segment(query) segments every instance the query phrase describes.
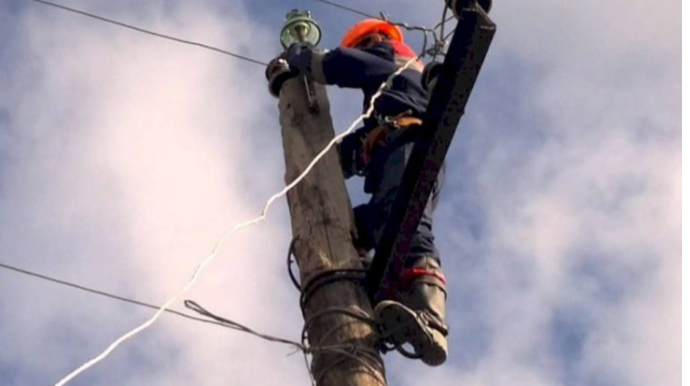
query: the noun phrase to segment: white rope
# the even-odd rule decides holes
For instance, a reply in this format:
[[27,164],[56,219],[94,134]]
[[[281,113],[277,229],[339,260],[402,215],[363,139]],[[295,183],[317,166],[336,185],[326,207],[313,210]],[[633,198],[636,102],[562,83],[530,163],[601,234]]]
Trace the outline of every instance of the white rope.
[[191,289],[205,268],[216,256],[219,250],[231,235],[237,231],[257,223],[265,219],[268,210],[275,200],[283,196],[305,178],[319,160],[339,141],[354,130],[365,118],[369,118],[374,110],[374,103],[381,94],[385,87],[389,86],[392,79],[410,66],[419,57],[414,57],[389,77],[379,88],[377,92],[372,96],[368,110],[350,125],[348,129],[333,138],[325,148],[319,153],[296,179],[280,191],[269,198],[264,207],[260,216],[237,225],[225,234],[216,244],[209,255],[198,265],[188,283],[175,295],[162,305],[150,319],[119,338],[111,344],[100,354],[87,362],[57,382],[54,386],[63,386],[80,374],[104,359],[121,344],[152,325],[170,306]]

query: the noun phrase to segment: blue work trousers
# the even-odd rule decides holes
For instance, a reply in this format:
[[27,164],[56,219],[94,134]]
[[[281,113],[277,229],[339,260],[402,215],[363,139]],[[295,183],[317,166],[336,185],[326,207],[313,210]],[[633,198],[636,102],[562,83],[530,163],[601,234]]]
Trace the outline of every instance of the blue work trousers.
[[[367,167],[364,190],[372,195],[369,202],[354,208],[355,218],[360,246],[366,249],[376,248],[380,241],[385,227],[388,216],[391,210],[407,164],[414,145],[413,141],[405,140],[401,134],[410,128],[395,131],[389,134],[386,145],[375,150],[370,163]],[[440,255],[434,244],[433,225],[432,217],[438,202],[440,191],[443,183],[445,164],[440,171],[430,197],[423,212],[420,223],[413,236],[409,252],[405,260],[404,268],[413,267],[420,257],[433,257],[440,261]]]

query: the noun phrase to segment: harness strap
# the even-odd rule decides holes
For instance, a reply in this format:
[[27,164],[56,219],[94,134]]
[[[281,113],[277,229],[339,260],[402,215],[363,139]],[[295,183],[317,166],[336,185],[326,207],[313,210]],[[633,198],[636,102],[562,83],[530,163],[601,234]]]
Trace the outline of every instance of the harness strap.
[[365,138],[362,145],[362,158],[364,165],[367,165],[371,160],[375,148],[385,145],[388,135],[394,131],[400,129],[404,129],[410,126],[417,126],[422,125],[423,122],[421,118],[416,117],[409,115],[409,111],[394,117],[385,117],[379,118],[380,124],[369,132],[369,133]]

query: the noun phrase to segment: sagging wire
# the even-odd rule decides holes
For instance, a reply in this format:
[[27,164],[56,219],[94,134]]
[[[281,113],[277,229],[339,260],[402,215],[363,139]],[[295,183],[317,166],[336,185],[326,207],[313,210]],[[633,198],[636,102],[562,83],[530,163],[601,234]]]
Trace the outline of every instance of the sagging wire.
[[[454,18],[453,14],[447,18],[447,13],[450,8],[446,5],[443,10],[441,18],[441,22],[440,22],[434,27],[434,31],[440,29],[439,34],[442,40],[440,42],[442,45],[442,53],[445,54],[445,50],[447,39],[452,35],[452,31],[448,36],[444,35],[445,24]],[[436,56],[435,54],[432,60],[435,60]]]
[[[332,345],[324,345],[324,340],[331,335],[351,322],[343,323],[334,326],[330,329],[322,334],[321,340],[315,344],[308,343],[309,340],[308,331],[311,326],[316,320],[330,315],[341,314],[370,325],[374,331],[377,331],[376,321],[363,310],[357,307],[332,307],[327,309],[317,312],[306,320],[302,330],[301,339],[302,345],[308,348],[308,353],[337,353],[345,356],[358,362],[366,368],[381,384],[385,384],[385,380],[380,379],[379,373],[385,373],[384,369],[384,364],[378,356],[378,346],[373,350],[350,343],[344,343]],[[347,359],[343,359],[333,362],[330,366],[321,370],[318,375],[311,377],[317,383],[331,370]],[[308,366],[309,373],[312,374],[312,368]],[[375,366],[379,366],[378,370]]]
[[298,291],[302,290],[301,284],[299,282],[296,278],[294,273],[292,270],[292,264],[296,261],[291,258],[294,256],[295,246],[297,239],[293,238],[289,245],[288,249],[287,260],[287,270],[289,277],[291,281]]
[[[0,268],[9,270],[46,281],[65,286],[89,293],[98,295],[119,301],[150,309],[156,310],[160,308],[160,306],[133,299],[99,290],[88,287],[52,277],[22,269],[2,263],[0,263]],[[220,323],[197,317],[179,311],[168,309],[165,312],[194,321],[226,327],[228,327]]]
[[[434,61],[437,56],[445,54],[444,53],[446,42],[445,38],[443,38],[443,26],[447,20],[445,16],[447,7],[444,7],[444,13],[442,17],[442,21],[433,28],[429,28],[421,26],[411,25],[405,22],[397,22],[390,20],[389,16],[381,11],[380,16],[381,19],[391,24],[405,29],[409,31],[418,31],[423,33],[423,45],[418,58],[421,59],[428,55],[432,55],[432,61]],[[437,31],[440,25],[441,29],[440,37]],[[433,45],[429,45],[430,36],[433,41]]]
[[[383,362],[377,359],[378,353],[367,352],[369,350],[363,350],[359,347],[352,345],[348,345],[341,348],[324,348],[324,350],[333,353],[340,354],[342,358],[334,362],[329,366],[320,371],[318,375],[312,376],[313,384],[314,386],[320,383],[322,378],[329,372],[337,366],[349,359],[351,359],[363,365],[369,372],[369,373],[379,384],[384,385],[386,384],[385,377],[382,378],[379,373],[384,374],[385,370]],[[362,358],[365,358],[380,365],[380,369],[378,369]]]
[[194,301],[189,300],[185,300],[184,303],[187,308],[200,314],[210,319],[215,322],[227,327],[236,329],[243,332],[247,333],[268,341],[285,344],[293,347],[296,351],[300,351],[304,354],[305,364],[313,386],[316,386],[316,381],[312,375],[307,355],[309,349],[305,344],[256,332],[247,327],[228,319],[219,316],[207,310]]
[[[437,57],[445,55],[446,48],[448,39],[453,35],[455,29],[451,30],[452,31],[445,35],[445,24],[454,19],[455,15],[447,16],[450,8],[446,5],[443,9],[441,17],[441,21],[432,28],[428,28],[417,26],[410,26],[406,23],[399,23],[391,22],[393,24],[411,31],[422,31],[424,34],[424,40],[420,58],[422,58],[427,55],[432,55],[431,61],[435,61]],[[430,34],[434,42],[432,46],[428,48],[428,37]],[[390,22],[387,18],[385,14],[381,13],[383,19]]]
[[448,6],[445,6],[442,13],[441,20],[435,27],[434,25],[434,30],[438,30],[440,29],[439,35],[445,39],[444,33],[445,25],[448,22],[455,18],[454,17],[453,15],[447,17],[447,13],[449,9]]
[[444,24],[453,19],[455,17],[453,16],[447,17],[448,6],[445,6],[442,12],[442,15],[441,20],[438,24],[434,26],[434,30],[442,29],[441,30],[439,35],[443,36],[443,32]]
[[238,224],[227,232],[216,244],[209,255],[204,258],[196,268],[187,284],[176,294],[163,304],[153,316],[145,322],[123,335],[112,343],[101,353],[73,371],[56,383],[55,386],[63,386],[80,374],[104,359],[121,344],[135,336],[155,323],[160,317],[173,303],[177,301],[192,288],[209,263],[215,259],[219,250],[234,233],[242,229],[263,221],[266,217],[269,209],[275,200],[284,196],[305,178],[319,161],[326,155],[331,148],[356,129],[364,119],[370,118],[374,111],[375,102],[382,94],[383,90],[391,85],[393,79],[402,73],[413,63],[420,58],[416,57],[411,59],[392,74],[382,83],[377,91],[371,98],[370,105],[365,113],[361,115],[344,131],[333,138],[321,152],[317,154],[300,175],[288,185],[268,199],[261,213],[258,217]]
[[336,280],[351,280],[361,282],[364,278],[366,273],[366,269],[348,268],[331,269],[320,273],[312,278],[303,286],[297,279],[293,271],[292,266],[297,261],[291,258],[296,257],[295,252],[295,245],[298,239],[294,237],[288,248],[287,261],[287,269],[288,275],[293,285],[301,293],[300,302],[300,306],[304,315],[304,307],[307,301],[317,289]]
[[439,33],[443,40],[444,44],[454,33],[456,29],[457,28],[453,28],[446,36],[444,33],[445,24],[449,21],[454,19],[455,17],[456,16],[452,15],[447,18],[446,17],[447,13],[450,8],[446,5],[444,8],[442,16],[442,21],[433,29],[437,29],[441,28]]
[[[304,353],[305,363],[313,385],[317,384],[326,373],[346,359],[342,359],[333,363],[328,367],[320,371],[317,376],[313,376],[308,356],[317,353],[323,354],[328,353],[339,354],[358,362],[373,374],[380,381],[378,374],[380,372],[369,362],[375,362],[383,369],[383,363],[377,359],[378,351],[366,349],[350,343],[331,345],[323,345],[322,341],[314,345],[308,344],[306,331],[314,320],[328,315],[340,313],[372,324],[376,323],[362,310],[350,310],[346,308],[333,308],[322,311],[314,315],[305,325],[303,329],[301,343],[257,332],[243,325],[215,314],[211,312],[194,301],[185,299],[184,305],[189,309],[209,319],[208,321],[255,336],[268,341],[292,346],[297,351]],[[342,324],[329,330],[324,336],[341,328],[346,324]]]
[[306,346],[294,341],[257,332],[241,324],[225,318],[223,318],[212,313],[194,301],[190,300],[185,300],[184,303],[185,307],[201,315],[212,319],[224,326],[233,329],[250,334],[265,340],[272,342],[284,344],[292,346],[297,349],[302,351],[306,350]]

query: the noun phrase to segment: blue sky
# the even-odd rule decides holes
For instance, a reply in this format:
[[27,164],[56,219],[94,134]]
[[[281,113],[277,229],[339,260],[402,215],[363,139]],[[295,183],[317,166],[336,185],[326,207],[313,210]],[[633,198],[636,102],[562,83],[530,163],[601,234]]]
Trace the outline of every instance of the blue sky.
[[[450,360],[442,368],[429,368],[391,353],[385,357],[390,385],[462,385],[675,386],[681,383],[681,189],[681,5],[680,1],[542,2],[496,2],[492,15],[499,29],[449,154],[446,186],[435,218],[436,235],[449,281]],[[266,199],[282,188],[284,168],[276,100],[267,93],[263,67],[204,50],[148,36],[27,1],[0,3],[0,225],[0,262],[160,305],[179,290],[222,235],[237,223],[258,216]],[[151,311],[0,269],[0,386],[52,385],[152,315]],[[242,334],[167,315],[69,385],[303,385],[309,381],[302,359],[287,348]],[[285,13],[293,8],[310,9],[323,28],[322,47],[336,46],[343,32],[361,17],[314,1],[145,1],[64,0],[62,4],[266,61],[279,52],[278,33]],[[188,296],[217,313],[267,333],[297,340],[302,324],[297,297],[283,269],[290,228],[285,200],[275,204],[266,221],[238,233],[226,244]],[[442,2],[350,1],[346,5],[374,14],[384,10],[396,21],[432,26],[441,18]],[[335,131],[343,131],[359,115],[359,92],[329,88]],[[348,182],[354,203],[364,201],[359,180]],[[407,36],[419,48],[419,37]]]

